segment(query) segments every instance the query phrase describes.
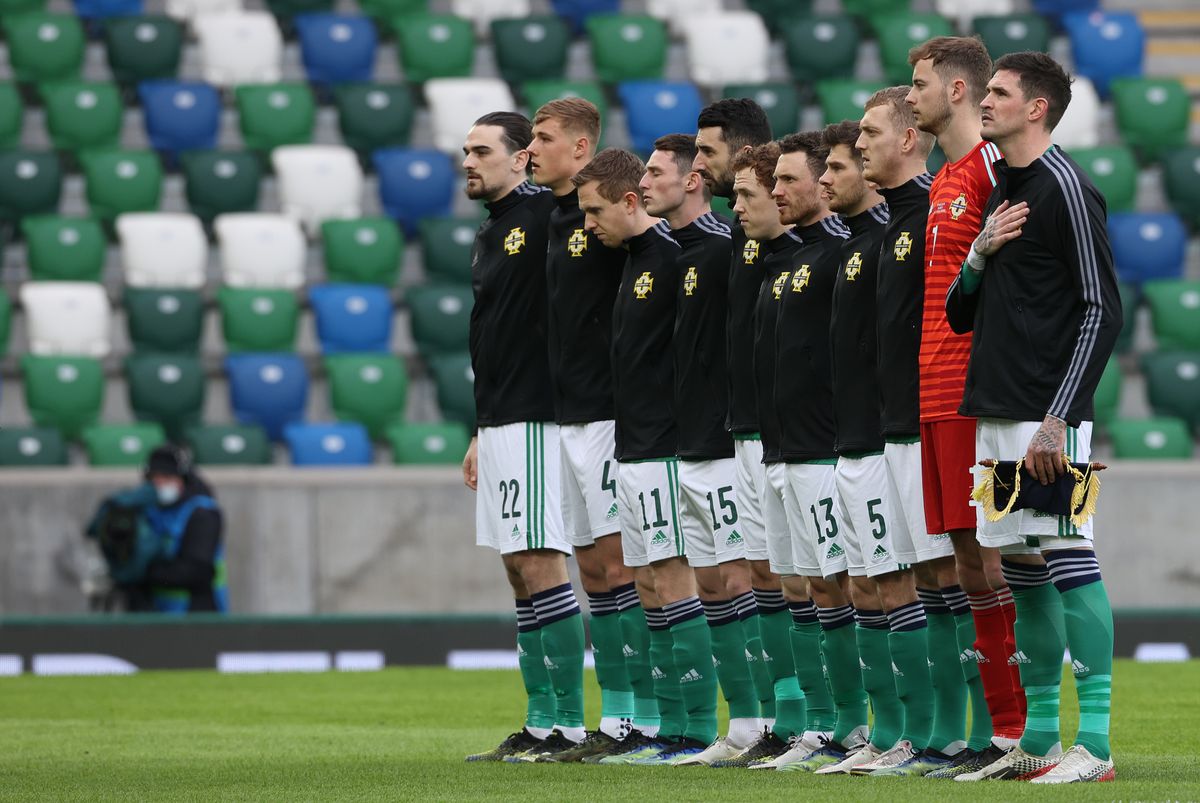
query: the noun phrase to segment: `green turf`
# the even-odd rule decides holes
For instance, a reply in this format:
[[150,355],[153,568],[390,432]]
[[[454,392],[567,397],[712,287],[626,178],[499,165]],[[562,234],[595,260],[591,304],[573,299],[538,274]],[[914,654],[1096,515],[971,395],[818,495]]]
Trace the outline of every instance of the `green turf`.
[[[284,800],[513,799],[523,801],[636,800],[664,803],[692,800],[777,800],[791,794],[802,800],[866,801],[995,800],[1200,800],[1200,737],[1190,727],[1200,720],[1200,663],[1157,665],[1120,661],[1116,670],[1114,746],[1118,781],[1089,787],[1046,788],[1005,782],[965,785],[947,781],[826,777],[700,768],[466,764],[463,755],[492,745],[516,728],[522,704],[517,672],[453,672],[442,669],[398,669],[363,674],[221,675],[211,672],[149,672],[129,677],[0,679],[0,800]],[[1064,687],[1067,708],[1075,707],[1069,678]],[[595,694],[589,697],[589,723],[598,715]],[[1063,724],[1070,733],[1075,717],[1068,713]]]

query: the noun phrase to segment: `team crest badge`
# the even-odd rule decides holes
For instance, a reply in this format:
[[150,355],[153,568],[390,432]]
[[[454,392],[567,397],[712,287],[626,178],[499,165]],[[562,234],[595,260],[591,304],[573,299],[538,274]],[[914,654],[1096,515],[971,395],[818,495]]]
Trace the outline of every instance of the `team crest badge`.
[[845,268],[845,274],[847,281],[855,281],[860,273],[862,268],[861,252],[855,252],[847,261]]
[[811,273],[809,265],[804,264],[792,275],[792,291],[797,293],[802,292],[809,285],[811,278]]
[[581,228],[576,228],[566,243],[568,252],[571,257],[580,257],[587,251],[587,238],[585,230]]
[[903,231],[896,240],[894,246],[894,255],[897,262],[904,262],[912,250],[913,242],[909,232]]
[[686,296],[692,296],[697,286],[697,272],[695,266],[690,266],[687,271],[684,278],[683,287]]
[[791,271],[784,271],[777,277],[772,286],[773,295],[776,300],[780,299],[788,279],[791,274]]
[[518,254],[526,242],[525,232],[519,227],[514,227],[506,236],[503,245],[507,254],[511,256]]
[[648,270],[636,279],[633,286],[635,297],[640,300],[645,300],[652,291],[654,279]]
[[952,218],[956,220],[968,209],[968,203],[964,193],[961,193],[950,205],[950,210]]
[[748,265],[754,264],[758,259],[760,252],[760,242],[754,239],[748,239],[745,244],[743,250],[743,255],[744,263]]

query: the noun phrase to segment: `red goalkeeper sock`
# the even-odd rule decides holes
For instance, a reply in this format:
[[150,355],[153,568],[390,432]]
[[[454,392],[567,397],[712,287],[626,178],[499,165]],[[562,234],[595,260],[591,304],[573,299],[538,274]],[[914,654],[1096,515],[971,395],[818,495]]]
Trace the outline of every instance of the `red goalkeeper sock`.
[[991,716],[995,736],[1012,739],[1020,739],[1024,728],[1024,721],[1013,687],[1008,658],[1011,654],[1005,642],[1009,629],[1003,608],[996,592],[990,590],[982,593],[967,593],[976,630],[975,649],[978,655],[978,667],[983,685],[988,709]]
[[[1012,656],[1016,652],[1014,627],[1016,615],[1016,610],[1011,589],[1007,585],[996,591],[1005,619],[1006,629],[1005,646],[1007,655]],[[1020,713],[1023,721],[1027,713],[1026,698],[1020,677],[1019,666],[1015,661],[1008,664],[1014,692],[1016,696]]]

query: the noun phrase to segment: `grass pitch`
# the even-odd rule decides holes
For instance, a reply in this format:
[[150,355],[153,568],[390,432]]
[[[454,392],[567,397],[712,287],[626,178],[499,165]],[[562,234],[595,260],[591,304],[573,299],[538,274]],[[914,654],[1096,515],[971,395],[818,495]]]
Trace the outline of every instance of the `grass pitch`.
[[[109,800],[118,801],[506,799],[525,801],[637,800],[651,801],[807,799],[840,801],[1027,800],[1200,800],[1200,737],[1192,728],[1200,718],[1200,662],[1156,665],[1121,661],[1116,669],[1113,737],[1118,780],[1109,784],[1052,788],[1005,782],[966,785],[948,781],[823,777],[796,774],[698,768],[464,764],[464,754],[491,746],[518,727],[523,708],[519,675],[514,672],[454,672],[443,669],[396,669],[364,674],[220,675],[214,672],[151,672],[125,677],[0,679],[0,800]],[[1075,730],[1073,683],[1064,681],[1064,734]],[[598,718],[598,694],[589,680],[589,724]]]

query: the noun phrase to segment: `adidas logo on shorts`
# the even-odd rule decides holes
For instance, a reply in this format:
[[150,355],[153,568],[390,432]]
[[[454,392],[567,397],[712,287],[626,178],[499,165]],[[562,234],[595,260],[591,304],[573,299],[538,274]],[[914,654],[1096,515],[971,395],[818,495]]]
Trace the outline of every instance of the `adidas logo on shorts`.
[[1085,665],[1077,659],[1074,659],[1071,664],[1072,671],[1075,675],[1079,675],[1088,673],[1091,671],[1089,667]]
[[872,554],[872,559],[876,561],[887,559],[891,554],[882,545],[878,545]]
[[669,539],[663,530],[658,530],[652,538],[650,543],[655,546],[664,545],[669,543]]
[[610,507],[606,515],[606,520],[610,520],[614,519],[618,516],[619,512],[618,505],[614,502]]
[[516,541],[521,538],[521,533],[520,529],[518,525],[514,525],[510,538],[511,540]]
[[726,545],[731,546],[742,544],[743,540],[739,533],[736,530],[731,532],[727,538]]
[[680,679],[679,683],[686,683],[695,682],[703,679],[703,676],[693,668],[683,675]]
[[844,550],[836,543],[832,544],[827,553],[827,559],[833,559],[841,557],[844,555]]
[[1018,651],[1008,658],[1008,665],[1013,666],[1020,664],[1030,664],[1031,660],[1026,655],[1023,651]]

